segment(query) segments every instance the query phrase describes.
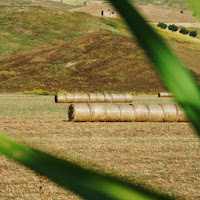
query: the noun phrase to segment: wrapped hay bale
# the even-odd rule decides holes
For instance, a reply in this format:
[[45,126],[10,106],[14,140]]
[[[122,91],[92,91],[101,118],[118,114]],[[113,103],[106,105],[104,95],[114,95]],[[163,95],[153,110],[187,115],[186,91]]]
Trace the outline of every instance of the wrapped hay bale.
[[148,104],[149,114],[148,121],[151,122],[163,122],[164,118],[164,113],[162,108],[161,105],[157,104]]
[[55,102],[58,103],[65,103],[66,96],[64,95],[66,94],[56,94],[55,97]]
[[144,122],[148,121],[149,111],[149,110],[146,104],[130,104],[133,106],[135,113],[135,121],[138,122]]
[[103,93],[99,93],[95,94],[97,95],[97,102],[105,102],[105,97]]
[[176,122],[177,120],[177,116],[178,112],[177,114],[177,109],[175,105],[173,104],[160,104],[163,110],[164,114],[164,121],[167,122]]
[[132,105],[128,104],[120,104],[119,106],[118,104],[120,111],[120,121],[123,122],[130,122],[135,121],[135,114],[134,107]]
[[172,93],[168,92],[159,92],[158,95],[158,97],[173,97]]
[[105,122],[106,120],[106,111],[105,104],[89,104],[90,110],[90,120],[93,122]]
[[123,94],[116,94],[112,93],[111,95],[112,99],[112,102],[125,102],[126,100],[125,95]]
[[82,93],[82,101],[80,102],[85,103],[90,102],[89,95],[86,93]]
[[177,121],[180,122],[188,122],[188,119],[186,115],[180,106],[176,105],[177,111]]
[[133,100],[133,95],[127,93],[123,94],[125,95],[125,102],[132,102]]
[[105,102],[112,102],[112,98],[111,94],[105,93],[104,94],[105,98]]
[[120,109],[118,105],[114,104],[107,104],[105,105],[106,113],[106,121],[109,122],[116,122],[120,121]]
[[88,104],[78,103],[80,104],[76,103],[78,104],[71,104],[69,107],[68,113],[69,121],[80,122],[85,122],[90,121],[90,109]]
[[96,102],[98,98],[97,99],[97,94],[95,93],[88,93],[89,97],[89,102],[92,102],[90,103],[95,102]]

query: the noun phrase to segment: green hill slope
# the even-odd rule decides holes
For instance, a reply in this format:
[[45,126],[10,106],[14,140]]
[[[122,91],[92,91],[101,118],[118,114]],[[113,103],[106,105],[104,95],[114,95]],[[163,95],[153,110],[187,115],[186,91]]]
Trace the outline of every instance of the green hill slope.
[[[156,74],[152,69],[150,64],[144,53],[133,38],[132,39],[123,21],[115,19],[109,19],[94,17],[84,13],[74,13],[63,11],[58,9],[35,7],[0,7],[0,17],[1,21],[0,28],[0,92],[21,92],[26,90],[41,89],[53,92],[59,91],[59,89],[71,92],[95,92],[99,91],[114,92],[157,92],[165,89],[165,88]],[[180,39],[167,36],[168,40],[170,40],[178,54],[183,57],[198,79],[199,67],[199,55],[200,49],[199,45],[192,42],[183,41]]]

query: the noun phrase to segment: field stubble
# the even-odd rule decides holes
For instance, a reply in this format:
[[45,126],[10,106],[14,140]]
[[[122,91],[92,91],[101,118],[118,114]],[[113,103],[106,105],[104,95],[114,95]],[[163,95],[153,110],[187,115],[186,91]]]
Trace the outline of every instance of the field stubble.
[[[55,104],[52,96],[14,95],[6,95],[0,94],[0,131],[5,133],[16,140],[24,143],[39,149],[70,160],[92,169],[121,177],[133,182],[139,182],[171,195],[175,195],[179,199],[199,199],[200,195],[199,184],[200,178],[199,155],[199,140],[188,123],[78,123],[68,122],[67,114],[68,104]],[[46,195],[51,199],[66,199],[75,200],[80,198],[73,194],[60,188],[48,181],[44,181],[42,178],[31,171],[1,156],[0,169],[0,199],[45,199],[40,193],[40,187],[42,187]],[[172,99],[159,99],[155,96],[136,96],[134,102],[172,102]]]

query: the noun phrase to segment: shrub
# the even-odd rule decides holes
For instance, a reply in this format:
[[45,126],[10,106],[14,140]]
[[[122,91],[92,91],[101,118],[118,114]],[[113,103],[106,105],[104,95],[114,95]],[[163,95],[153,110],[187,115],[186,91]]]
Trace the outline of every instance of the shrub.
[[162,29],[166,29],[167,27],[167,25],[165,23],[159,22],[157,26],[158,27]]
[[179,32],[183,34],[188,34],[189,32],[189,30],[185,28],[181,28],[181,30]]
[[184,13],[182,9],[180,12],[182,15]]
[[169,25],[168,28],[170,30],[173,32],[175,32],[179,29],[178,28],[176,25],[172,24],[173,25]]
[[197,36],[197,31],[191,31],[189,34],[190,36],[195,37]]

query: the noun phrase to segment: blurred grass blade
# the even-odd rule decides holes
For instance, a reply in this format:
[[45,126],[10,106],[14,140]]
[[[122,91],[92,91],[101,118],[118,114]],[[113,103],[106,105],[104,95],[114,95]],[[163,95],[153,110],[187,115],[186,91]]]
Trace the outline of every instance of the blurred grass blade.
[[197,15],[199,19],[200,17],[200,0],[188,0],[186,1],[190,4],[194,11],[195,15]]
[[61,186],[70,190],[89,200],[94,200],[98,199],[105,200],[147,200],[160,199],[164,200],[173,198],[160,194],[158,194],[135,184],[126,183],[116,178],[111,177],[104,175],[99,174],[83,168],[77,165],[72,163],[52,156],[47,154],[27,147],[19,143],[13,141],[3,135],[0,135],[0,152],[8,157],[13,159],[21,163],[40,174],[47,177],[53,181]]
[[[141,45],[144,49],[153,63],[156,70],[167,87],[173,93],[176,100],[184,109],[189,119],[193,124],[197,131],[200,137],[200,92],[199,87],[197,83],[194,79],[190,72],[185,68],[183,64],[172,52],[168,46],[164,41],[161,36],[157,34],[154,30],[144,19],[132,5],[128,0],[109,0],[114,6],[125,20],[129,26],[132,32],[136,37]],[[194,5],[200,5],[195,1],[193,1]]]

